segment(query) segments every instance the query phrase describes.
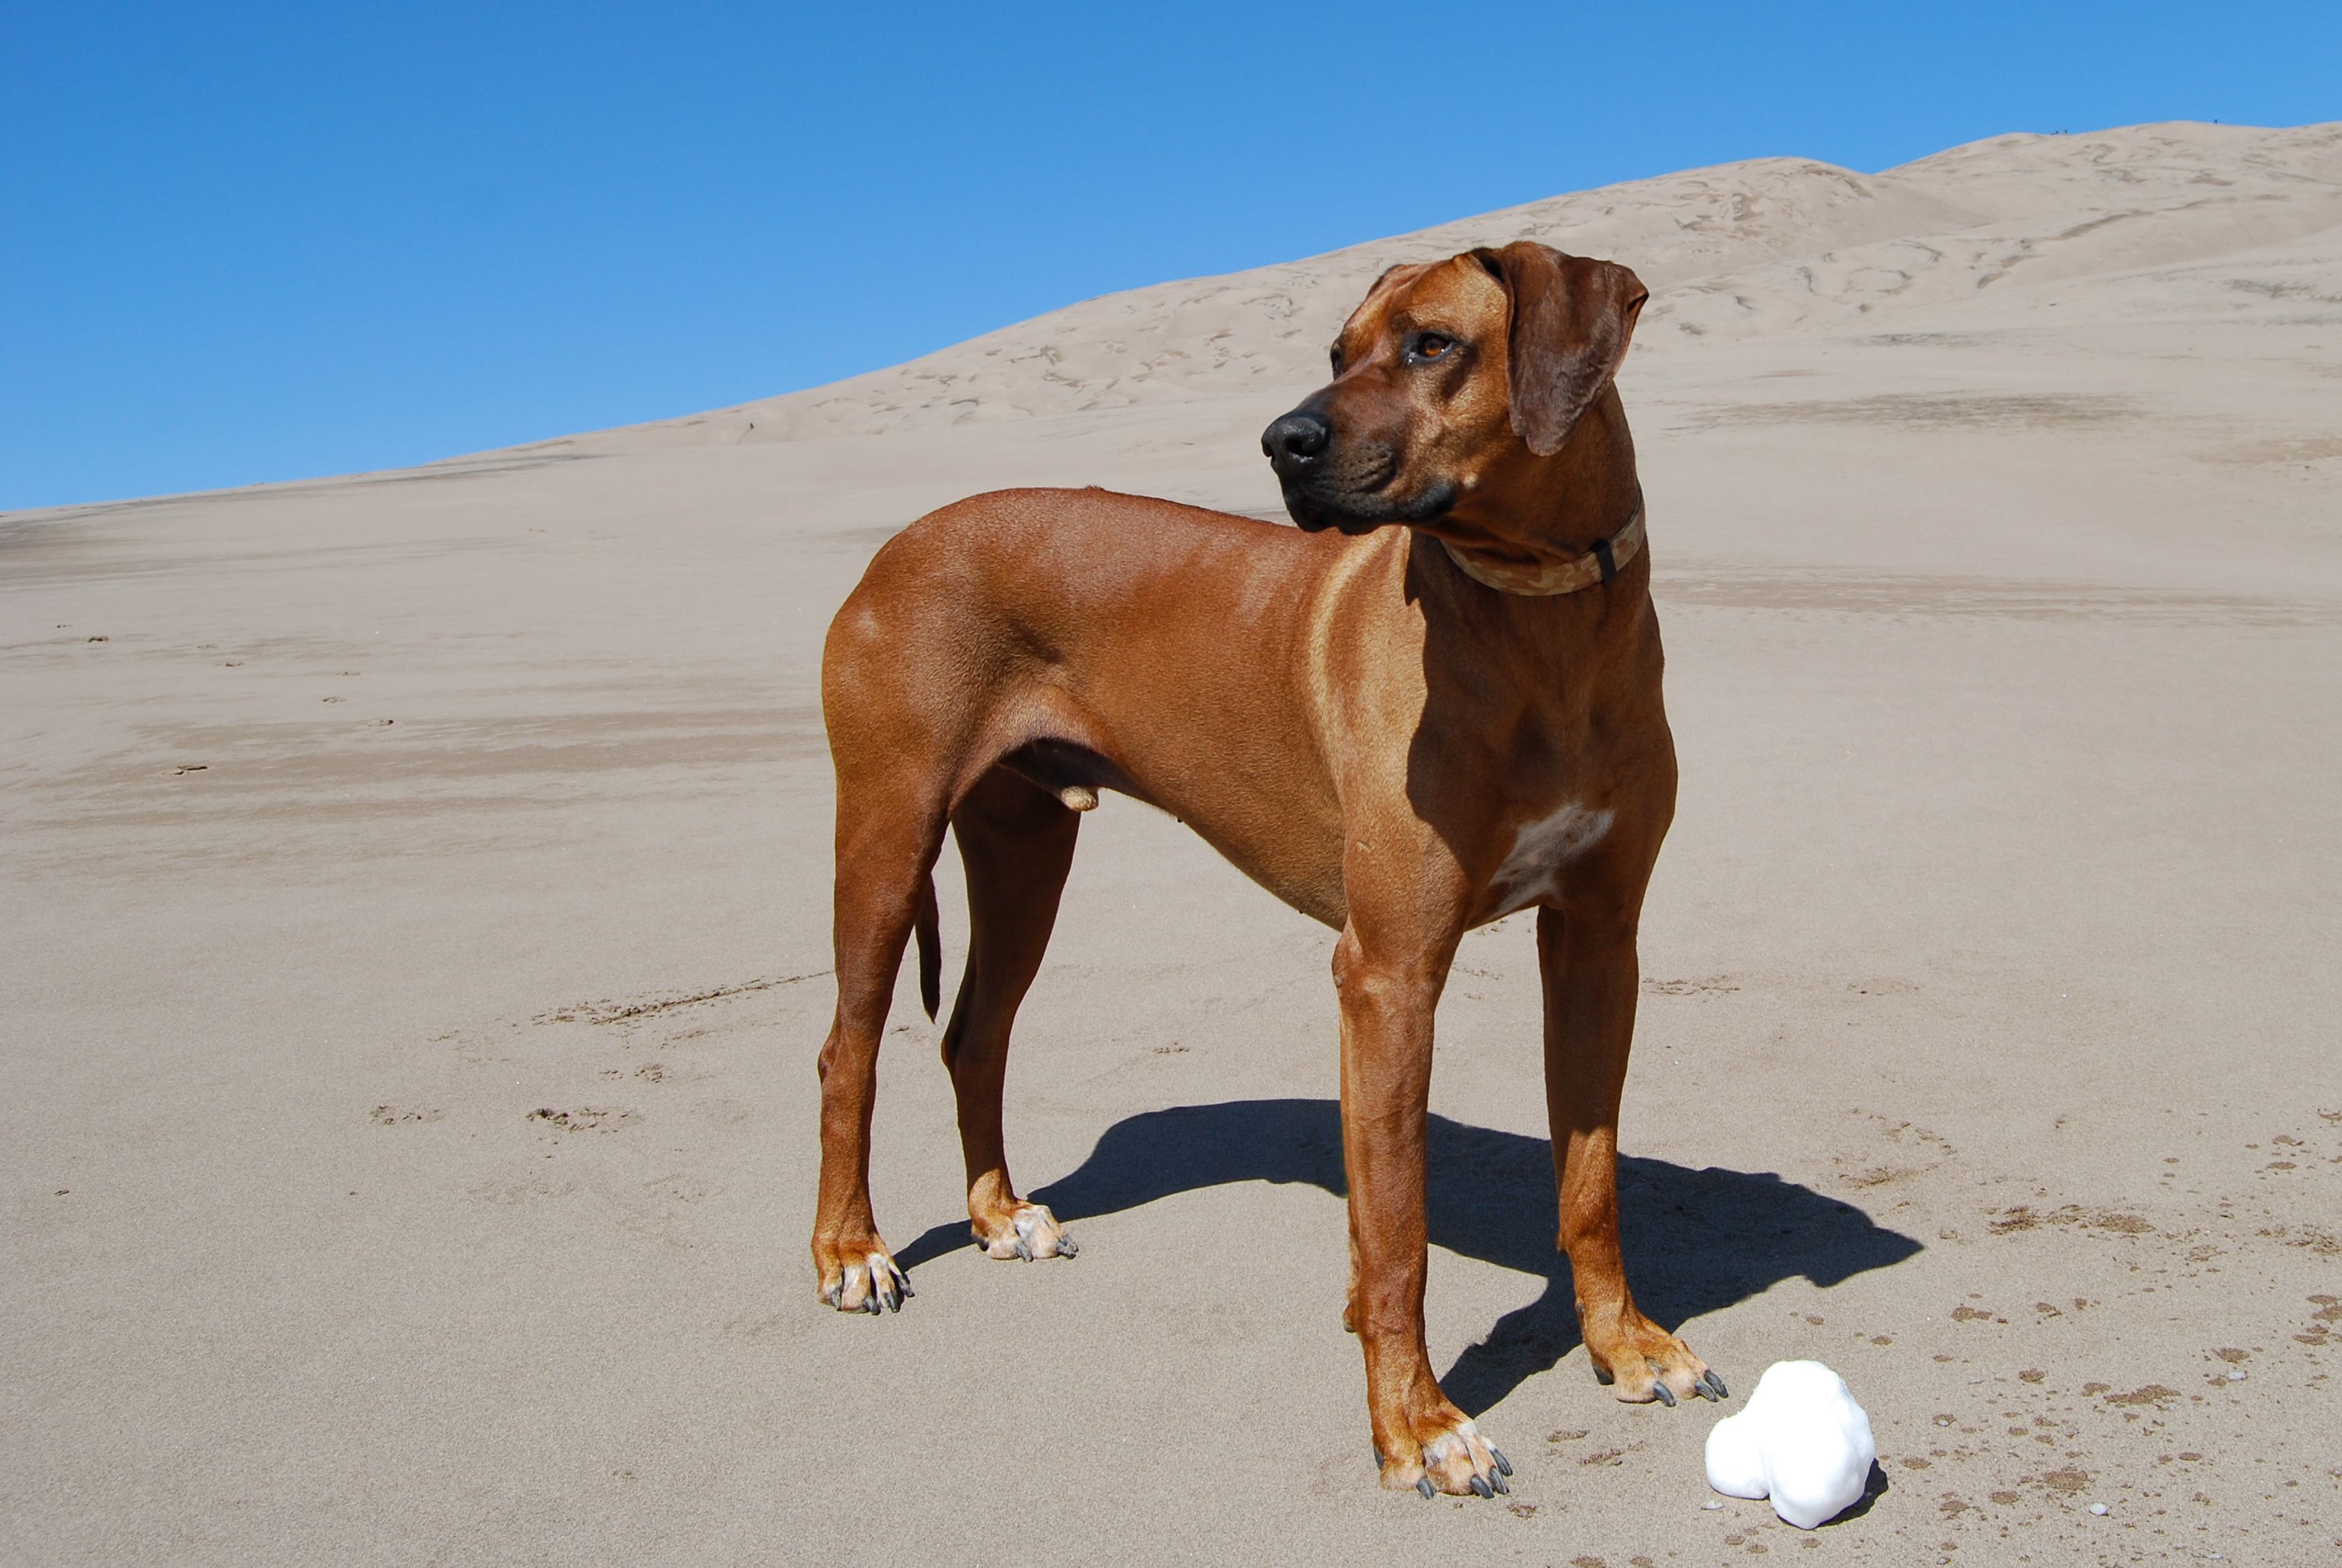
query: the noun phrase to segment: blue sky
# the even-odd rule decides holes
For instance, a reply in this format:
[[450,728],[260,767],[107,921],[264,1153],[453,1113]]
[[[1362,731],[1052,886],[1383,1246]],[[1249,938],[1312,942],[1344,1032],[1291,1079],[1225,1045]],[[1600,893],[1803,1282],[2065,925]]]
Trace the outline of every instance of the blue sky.
[[2079,130],[2173,117],[2280,125],[2342,118],[2342,5],[2105,4],[1105,6],[681,5],[130,5],[0,3],[0,509],[373,469],[747,400],[890,364],[1082,297],[1178,276],[1235,270],[1593,185],[1747,156],[1805,155],[1869,171],[2006,130]]

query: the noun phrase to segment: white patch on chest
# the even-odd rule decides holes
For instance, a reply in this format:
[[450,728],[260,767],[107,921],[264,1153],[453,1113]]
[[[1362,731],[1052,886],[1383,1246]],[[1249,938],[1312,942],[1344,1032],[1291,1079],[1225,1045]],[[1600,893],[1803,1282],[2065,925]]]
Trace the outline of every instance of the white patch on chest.
[[1525,824],[1517,830],[1513,846],[1491,883],[1491,896],[1500,914],[1508,914],[1558,895],[1561,870],[1606,835],[1615,815],[1608,810],[1588,810],[1575,803],[1566,803],[1544,817]]

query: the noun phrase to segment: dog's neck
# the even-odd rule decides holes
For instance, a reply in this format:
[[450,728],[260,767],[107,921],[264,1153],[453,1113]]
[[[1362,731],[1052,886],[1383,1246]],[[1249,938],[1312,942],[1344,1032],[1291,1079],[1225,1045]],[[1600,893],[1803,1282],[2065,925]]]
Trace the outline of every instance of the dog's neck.
[[1440,541],[1451,560],[1467,576],[1487,587],[1512,594],[1532,597],[1550,597],[1610,583],[1642,549],[1645,528],[1644,508],[1638,488],[1634,511],[1625,523],[1606,536],[1596,540],[1586,553],[1573,558],[1531,564],[1505,561],[1444,539]]
[[1564,594],[1610,582],[1643,547],[1644,510],[1632,439],[1614,387],[1587,410],[1559,451],[1539,457],[1519,444],[1486,474],[1472,494],[1446,522],[1422,530],[1437,537],[1458,569],[1477,583],[1499,591],[1534,598]]

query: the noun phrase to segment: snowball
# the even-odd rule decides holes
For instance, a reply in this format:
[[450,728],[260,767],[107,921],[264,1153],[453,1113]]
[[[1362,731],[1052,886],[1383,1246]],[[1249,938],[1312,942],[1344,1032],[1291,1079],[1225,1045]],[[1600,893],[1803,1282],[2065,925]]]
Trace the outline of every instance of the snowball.
[[1766,1371],[1741,1413],[1720,1421],[1710,1431],[1706,1448],[1706,1476],[1713,1490],[1729,1496],[1770,1500],[1785,1523],[1809,1530],[1837,1515],[1862,1497],[1877,1453],[1868,1418],[1838,1374],[1816,1361],[1778,1362]]

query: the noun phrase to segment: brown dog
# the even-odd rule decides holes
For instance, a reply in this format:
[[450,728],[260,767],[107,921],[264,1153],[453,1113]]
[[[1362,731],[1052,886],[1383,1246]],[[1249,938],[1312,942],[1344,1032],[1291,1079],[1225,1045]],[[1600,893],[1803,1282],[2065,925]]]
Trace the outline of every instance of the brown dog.
[[976,1239],[993,1258],[1066,1256],[1075,1249],[1046,1208],[1019,1200],[1002,1153],[1001,1097],[1011,1024],[1048,940],[1083,812],[1108,787],[1173,812],[1263,886],[1341,933],[1335,953],[1352,1266],[1345,1323],[1363,1340],[1373,1441],[1385,1485],[1490,1495],[1511,1469],[1439,1388],[1425,1349],[1426,1108],[1436,1005],[1463,934],[1516,910],[1536,905],[1546,1082],[1561,1226],[1589,1359],[1624,1401],[1723,1396],[1723,1385],[1685,1345],[1634,1306],[1616,1230],[1615,1134],[1636,1004],[1638,913],[1676,794],[1632,444],[1613,381],[1646,292],[1628,269],[1522,243],[1385,273],[1339,334],[1330,385],[1269,427],[1263,440],[1298,529],[1102,491],[1003,491],[943,507],[886,544],[837,616],[826,644],[823,703],[836,769],[836,1021],[821,1054],[823,1160],[813,1250],[822,1298],[846,1312],[896,1307],[909,1290],[875,1228],[867,1182],[876,1062],[897,970],[915,928],[927,1011],[938,995],[932,868],[948,823],[965,857],[972,926],[966,971],[946,1030]]

